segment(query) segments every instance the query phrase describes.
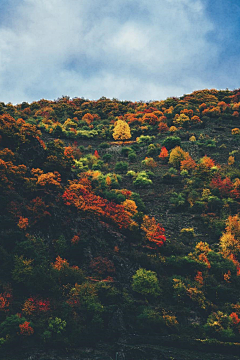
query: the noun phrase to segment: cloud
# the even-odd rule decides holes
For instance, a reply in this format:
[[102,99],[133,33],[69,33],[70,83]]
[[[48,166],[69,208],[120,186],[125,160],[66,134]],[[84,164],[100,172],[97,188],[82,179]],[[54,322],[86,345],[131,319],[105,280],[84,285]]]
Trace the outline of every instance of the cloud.
[[214,79],[209,80],[209,66],[218,58],[220,47],[209,40],[209,34],[215,30],[213,22],[207,17],[203,0],[146,0],[83,0],[79,1],[73,0],[25,0],[21,1],[11,0],[11,11],[8,7],[8,22],[2,19],[0,27],[0,85],[1,101],[17,103],[24,101],[31,101],[43,98],[53,99],[63,95],[84,97],[95,99],[104,96],[121,99],[144,100],[165,98],[169,96],[177,96],[195,89],[214,87]]

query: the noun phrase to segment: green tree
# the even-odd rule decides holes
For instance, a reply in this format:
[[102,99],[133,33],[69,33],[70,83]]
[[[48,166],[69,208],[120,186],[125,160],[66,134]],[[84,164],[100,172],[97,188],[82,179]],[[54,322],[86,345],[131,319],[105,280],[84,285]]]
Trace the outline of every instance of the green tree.
[[160,293],[160,289],[159,284],[156,273],[152,271],[141,268],[140,269],[136,271],[135,275],[133,275],[133,279],[132,288],[134,291],[142,295],[148,296],[149,295],[154,297],[159,295]]

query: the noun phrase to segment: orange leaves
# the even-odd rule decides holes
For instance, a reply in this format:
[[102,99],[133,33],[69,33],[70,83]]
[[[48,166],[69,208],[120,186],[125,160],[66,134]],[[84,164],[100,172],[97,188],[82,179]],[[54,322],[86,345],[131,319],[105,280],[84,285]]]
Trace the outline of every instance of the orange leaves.
[[163,146],[161,149],[161,151],[158,157],[161,159],[165,159],[169,156],[168,149],[167,151],[166,147]]
[[236,257],[232,254],[231,253],[228,257],[229,261],[230,259],[236,267],[237,273],[236,272],[237,276],[240,276],[240,262],[236,260]]
[[228,165],[230,166],[234,164],[235,160],[234,156],[229,156],[228,161]]
[[147,240],[154,244],[155,246],[160,247],[163,245],[166,240],[165,233],[165,229],[158,223],[156,221],[154,217],[150,218],[149,216],[145,215],[143,218],[143,222],[141,226],[141,229],[145,232],[145,236]]
[[238,215],[234,215],[236,216],[229,216],[226,223],[226,230],[227,232],[231,232],[235,237],[240,238],[240,220]]
[[240,321],[240,320],[237,313],[236,312],[232,312],[229,316],[230,316],[234,325],[238,325]]
[[237,261],[236,256],[238,256],[240,252],[240,220],[237,214],[234,216],[229,216],[229,217],[226,223],[226,231],[222,236],[220,239],[220,248],[222,253],[224,257],[228,258],[236,265],[237,269],[237,273],[239,276],[240,272],[240,263]]
[[52,264],[53,268],[57,270],[61,270],[62,268],[66,266],[67,266],[68,268],[69,264],[66,259],[62,259],[59,255],[56,259],[55,263]]
[[65,205],[70,206],[75,206],[78,210],[91,214],[111,220],[119,226],[119,228],[127,228],[131,222],[130,215],[125,209],[123,205],[119,205],[108,201],[86,189],[82,184],[74,184],[72,183],[65,191],[62,197]]
[[88,113],[86,113],[82,118],[83,122],[84,120],[89,126],[94,120],[94,116],[92,114]]
[[198,285],[203,285],[204,282],[202,272],[201,271],[197,271],[197,273],[194,279],[196,279],[194,280],[200,284]]
[[[11,189],[13,189],[15,186],[17,182],[24,182],[25,178],[24,177],[27,171],[27,167],[23,164],[19,165],[14,165],[12,161],[5,161],[1,159],[0,160],[0,187]],[[10,155],[9,151],[7,154],[6,152],[6,156]]]
[[27,336],[33,335],[34,331],[34,329],[30,326],[30,322],[25,321],[23,324],[19,324],[20,334],[20,335]]
[[194,252],[188,255],[197,261],[199,261],[205,263],[208,269],[212,268],[207,256],[208,254],[208,253],[212,251],[209,246],[208,243],[200,241],[200,242],[196,244]]
[[18,227],[23,230],[26,230],[29,224],[29,222],[28,218],[23,218],[25,217],[20,216],[18,224]]
[[72,239],[71,240],[72,245],[73,244],[77,244],[80,240],[80,237],[78,235],[74,235]]
[[137,212],[137,206],[135,202],[135,201],[127,199],[122,203],[122,204],[125,210],[131,214],[131,215],[135,215]]
[[223,277],[224,279],[224,281],[227,281],[225,282],[230,283],[231,276],[231,272],[229,269],[227,273],[224,273]]
[[24,304],[22,310],[24,314],[28,315],[32,315],[35,313],[45,313],[49,311],[50,309],[50,301],[47,299],[40,299],[33,297],[29,298],[24,302]]
[[209,157],[205,155],[202,159],[201,157],[201,164],[205,167],[209,169],[215,166],[215,164],[214,160]]
[[45,174],[42,174],[38,177],[37,184],[43,187],[49,186],[60,187],[61,187],[61,175],[56,171],[52,172],[49,172]]
[[234,135],[239,135],[240,133],[240,129],[238,128],[233,128],[231,132],[233,136]]
[[159,133],[164,133],[168,131],[169,129],[168,125],[165,123],[164,122],[160,122],[158,126],[158,129]]
[[46,217],[50,217],[51,215],[47,209],[49,208],[49,205],[46,205],[42,198],[38,197],[37,197],[32,200],[27,208],[29,210],[33,213],[34,217],[34,223],[35,223],[40,220],[44,220]]
[[111,220],[116,224],[117,224],[120,229],[122,228],[126,228],[131,224],[131,220],[128,212],[126,212],[123,206],[124,205],[119,205],[112,202],[108,202],[110,203],[106,203],[104,211],[104,217]]
[[195,169],[197,165],[195,161],[195,159],[194,161],[190,155],[189,155],[186,159],[181,161],[180,164],[181,164],[180,167],[181,170],[189,170],[187,171]]
[[106,181],[107,186],[110,186],[112,182],[110,176],[107,176],[105,181]]
[[145,158],[142,162],[146,167],[153,168],[157,167],[157,163],[155,161],[152,157],[145,157]]
[[61,188],[61,175],[57,171],[45,173],[41,169],[37,168],[33,168],[32,167],[31,172],[34,177],[30,179],[34,185],[38,185],[46,190],[52,189]]
[[159,123],[159,120],[157,116],[153,113],[148,113],[144,115],[142,119],[143,123],[147,123],[151,125],[155,125],[158,121]]
[[68,158],[73,160],[74,158],[73,154],[74,150],[71,146],[67,146],[69,147],[65,147],[64,150],[64,156]]
[[9,310],[10,303],[12,298],[12,296],[11,292],[9,292],[5,291],[5,292],[0,294],[0,311],[8,312]]

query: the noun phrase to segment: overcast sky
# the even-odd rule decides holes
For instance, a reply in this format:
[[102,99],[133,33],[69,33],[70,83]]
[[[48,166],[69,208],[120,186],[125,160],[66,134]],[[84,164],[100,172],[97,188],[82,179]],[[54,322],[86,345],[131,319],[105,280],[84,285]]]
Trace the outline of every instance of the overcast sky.
[[125,100],[151,100],[183,95],[194,90],[209,88],[226,89],[240,88],[240,44],[239,40],[240,20],[240,9],[239,0],[57,0],[0,0],[0,101],[18,103],[43,99],[56,99],[64,95],[97,99],[103,96]]

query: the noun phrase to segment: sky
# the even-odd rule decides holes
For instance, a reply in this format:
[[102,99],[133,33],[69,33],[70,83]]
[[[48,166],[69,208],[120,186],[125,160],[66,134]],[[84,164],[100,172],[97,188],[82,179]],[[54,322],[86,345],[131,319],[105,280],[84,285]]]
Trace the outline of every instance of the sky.
[[58,0],[0,0],[0,101],[13,104],[44,99],[54,100],[62,96],[79,97],[95,100],[103,96],[112,99],[139,101],[160,100],[174,96],[178,97],[196,90],[210,88],[234,90],[240,87],[240,0]]

